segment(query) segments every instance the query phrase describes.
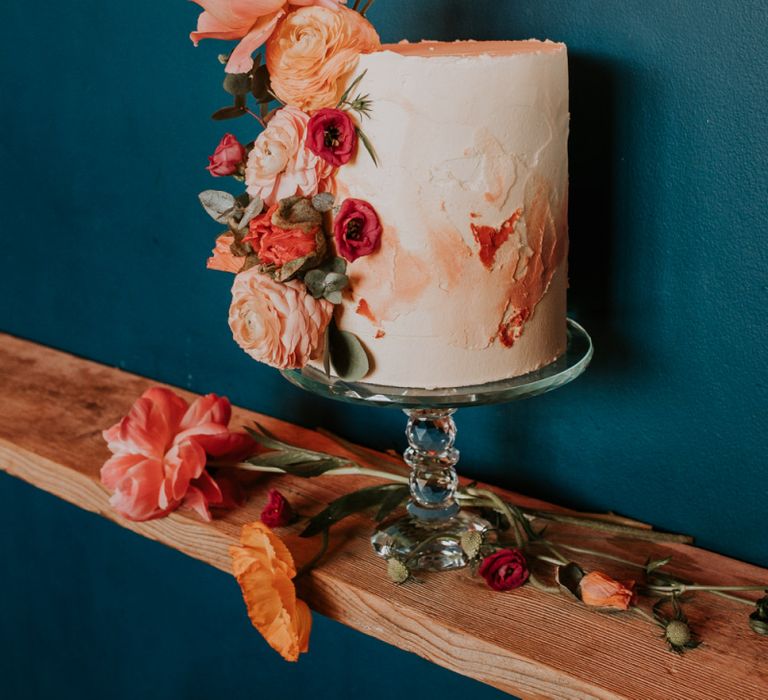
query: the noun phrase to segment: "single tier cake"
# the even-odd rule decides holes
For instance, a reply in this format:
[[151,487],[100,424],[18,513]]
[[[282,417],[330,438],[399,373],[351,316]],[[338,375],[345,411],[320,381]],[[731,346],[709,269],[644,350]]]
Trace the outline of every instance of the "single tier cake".
[[361,338],[373,361],[366,382],[407,387],[452,387],[484,383],[524,374],[550,363],[563,353],[566,345],[568,76],[566,46],[549,41],[396,44],[360,57],[356,75],[366,71],[360,86],[373,102],[370,118],[363,120],[364,129],[378,156],[378,166],[363,152],[337,172],[335,182],[338,201],[351,197],[366,200],[374,206],[384,227],[379,251],[349,265],[350,284],[337,325]]

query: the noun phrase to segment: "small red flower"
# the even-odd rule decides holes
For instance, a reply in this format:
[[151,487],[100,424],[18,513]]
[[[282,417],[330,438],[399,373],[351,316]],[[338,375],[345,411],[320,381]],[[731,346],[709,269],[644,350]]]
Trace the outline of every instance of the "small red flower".
[[318,110],[310,119],[307,126],[306,147],[313,153],[335,167],[343,165],[350,161],[355,154],[358,138],[354,123],[347,112],[336,109],[326,108]]
[[238,171],[239,167],[245,159],[245,149],[238,141],[234,135],[227,133],[222,138],[213,155],[209,156],[209,165],[205,168],[215,177],[220,177],[232,175]]
[[260,521],[269,527],[279,527],[288,525],[294,522],[297,517],[295,512],[286,498],[276,489],[271,489],[268,493],[268,501],[260,515]]
[[527,581],[529,574],[526,560],[520,549],[502,549],[488,556],[483,560],[479,568],[479,573],[485,580],[489,587],[497,591],[507,591],[520,587]]
[[382,226],[376,212],[370,204],[360,199],[349,198],[343,202],[334,220],[334,237],[337,253],[351,263],[358,258],[373,253],[378,249],[382,232]]

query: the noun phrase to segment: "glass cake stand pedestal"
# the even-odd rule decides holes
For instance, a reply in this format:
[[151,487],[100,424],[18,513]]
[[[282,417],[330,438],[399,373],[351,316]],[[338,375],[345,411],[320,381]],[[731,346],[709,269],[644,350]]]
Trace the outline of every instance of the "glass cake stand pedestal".
[[534,397],[565,385],[583,373],[592,358],[593,349],[590,337],[577,322],[567,319],[567,350],[556,361],[536,371],[506,380],[473,386],[429,390],[383,386],[360,382],[346,382],[309,366],[299,370],[286,370],[281,373],[295,385],[314,394],[354,404],[402,409],[409,416],[406,431],[409,444],[403,458],[411,469],[409,480],[411,496],[406,515],[384,523],[372,537],[373,548],[379,556],[408,561],[408,569],[437,571],[461,568],[469,563],[457,539],[466,531],[489,529],[487,521],[472,513],[460,509],[455,497],[458,484],[456,468],[460,452],[454,447],[456,428],[452,415],[460,408],[507,402]]

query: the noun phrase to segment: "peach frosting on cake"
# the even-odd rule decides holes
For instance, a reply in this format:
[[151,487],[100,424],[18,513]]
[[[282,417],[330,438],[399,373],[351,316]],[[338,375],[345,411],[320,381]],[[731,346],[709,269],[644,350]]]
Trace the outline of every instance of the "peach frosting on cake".
[[337,316],[338,327],[359,336],[368,351],[372,367],[364,381],[386,385],[433,388],[478,384],[518,376],[548,364],[564,352],[566,343],[568,71],[565,45],[531,40],[510,42],[399,43],[382,46],[382,50],[360,56],[356,75],[366,72],[362,84],[374,103],[372,113],[363,123],[366,134],[377,150],[378,166],[362,152],[335,175],[337,202],[350,197],[373,202],[383,226],[380,251],[355,261],[348,269],[350,283]]

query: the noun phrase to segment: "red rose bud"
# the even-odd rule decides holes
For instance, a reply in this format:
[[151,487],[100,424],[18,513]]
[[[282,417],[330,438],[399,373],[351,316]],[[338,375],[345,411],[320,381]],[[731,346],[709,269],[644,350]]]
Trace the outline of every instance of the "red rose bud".
[[279,527],[288,525],[296,520],[296,514],[287,499],[276,489],[271,489],[268,493],[268,501],[260,515],[260,521],[269,527]]
[[489,587],[497,591],[507,591],[520,587],[527,581],[529,574],[526,559],[519,549],[504,549],[487,556],[482,562],[478,570],[480,575],[484,578]]
[[334,237],[337,253],[351,263],[358,258],[373,253],[378,249],[382,232],[382,228],[378,215],[370,204],[362,200],[350,198],[343,202],[334,220]]
[[224,135],[212,156],[209,156],[209,164],[206,169],[215,177],[220,177],[232,175],[237,172],[239,167],[243,162],[245,158],[245,149],[232,134],[229,133]]
[[354,123],[347,112],[337,109],[325,108],[318,111],[310,118],[307,127],[306,147],[313,153],[335,167],[346,164],[354,156],[358,139]]

